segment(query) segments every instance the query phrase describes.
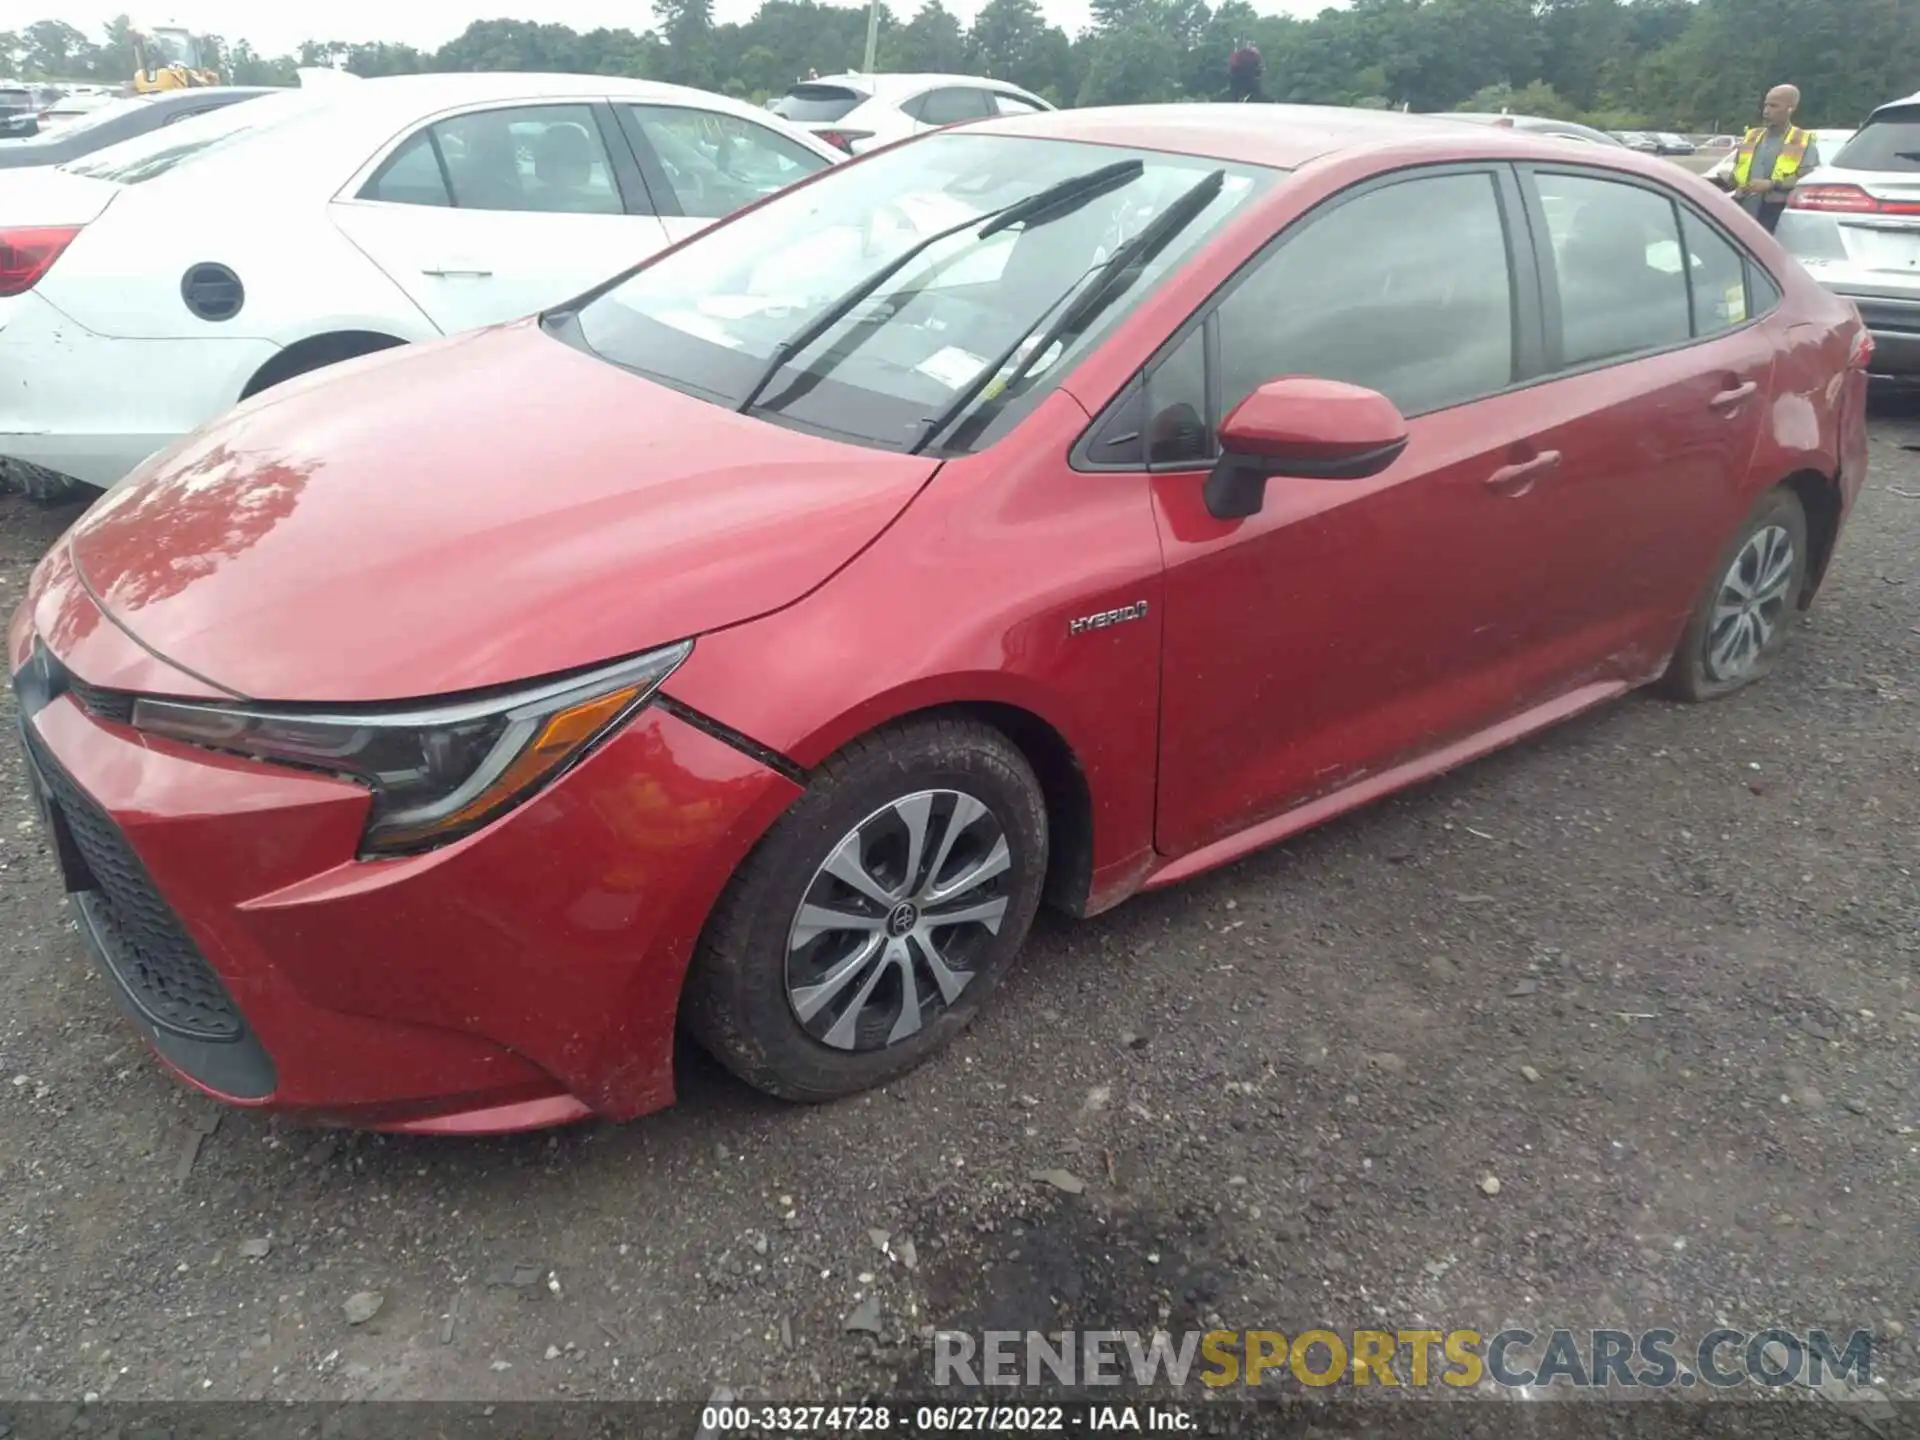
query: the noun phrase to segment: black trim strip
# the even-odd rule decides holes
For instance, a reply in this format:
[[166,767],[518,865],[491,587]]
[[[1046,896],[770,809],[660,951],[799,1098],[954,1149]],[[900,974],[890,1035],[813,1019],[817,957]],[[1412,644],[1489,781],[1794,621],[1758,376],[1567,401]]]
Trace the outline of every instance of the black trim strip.
[[803,788],[811,783],[809,772],[775,751],[661,692],[656,692],[651,703],[685,723],[737,750]]

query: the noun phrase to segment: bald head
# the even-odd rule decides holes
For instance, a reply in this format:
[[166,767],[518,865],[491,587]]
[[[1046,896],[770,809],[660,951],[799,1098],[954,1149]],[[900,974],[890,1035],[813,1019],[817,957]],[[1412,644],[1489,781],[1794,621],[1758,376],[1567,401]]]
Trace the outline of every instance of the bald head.
[[1784,84],[1775,87],[1768,92],[1763,103],[1763,116],[1768,126],[1777,129],[1783,128],[1789,124],[1800,103],[1801,95],[1797,87],[1789,84]]

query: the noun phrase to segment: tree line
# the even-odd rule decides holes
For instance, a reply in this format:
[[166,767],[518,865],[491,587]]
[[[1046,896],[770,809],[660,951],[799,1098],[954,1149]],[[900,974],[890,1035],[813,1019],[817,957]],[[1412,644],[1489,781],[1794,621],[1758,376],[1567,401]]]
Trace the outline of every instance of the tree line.
[[[1243,0],[1094,0],[1093,24],[1076,37],[1047,22],[1036,0],[987,0],[967,26],[940,0],[926,0],[909,16],[881,4],[877,68],[979,74],[1013,81],[1063,106],[1225,98],[1227,56],[1244,44],[1262,51],[1267,100],[1415,110],[1504,109],[1623,128],[1732,129],[1750,122],[1767,87],[1789,81],[1803,90],[1803,124],[1854,126],[1875,106],[1920,88],[1920,0],[1360,0],[1310,19],[1259,15]],[[576,31],[562,25],[503,19],[479,20],[435,51],[399,44],[309,40],[290,56],[260,56],[245,42],[203,36],[232,84],[292,84],[298,66],[336,66],[365,77],[444,71],[561,71],[655,78],[763,102],[813,71],[824,75],[859,67],[865,54],[867,10],[806,0],[769,0],[745,23],[715,24],[711,0],[653,0],[653,28]],[[0,72],[30,79],[125,81],[135,63],[127,19],[107,24],[98,39],[55,19],[0,33]]]

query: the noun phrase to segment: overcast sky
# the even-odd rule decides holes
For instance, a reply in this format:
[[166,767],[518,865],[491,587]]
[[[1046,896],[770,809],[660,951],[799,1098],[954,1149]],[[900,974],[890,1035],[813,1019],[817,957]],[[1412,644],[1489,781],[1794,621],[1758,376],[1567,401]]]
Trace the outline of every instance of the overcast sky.
[[[288,53],[305,39],[403,42],[431,50],[461,32],[473,20],[501,15],[564,24],[583,31],[599,27],[645,29],[651,24],[650,0],[523,0],[519,3],[476,4],[476,0],[324,0],[310,5],[291,0],[164,0],[157,5],[144,2],[134,13],[148,24],[184,24],[197,32],[219,34],[231,42],[246,38],[262,54]],[[106,21],[131,9],[129,0],[100,4],[61,0],[0,0],[0,28],[13,28],[40,18],[62,19],[96,37]],[[1039,0],[1049,20],[1073,33],[1083,27],[1090,11],[1088,0]],[[1346,0],[1252,0],[1260,13],[1307,15],[1344,4]],[[759,0],[715,0],[716,18],[722,22],[745,21],[758,9]],[[963,21],[969,21],[984,0],[946,0]],[[890,0],[895,10],[909,13],[918,7],[918,0]]]

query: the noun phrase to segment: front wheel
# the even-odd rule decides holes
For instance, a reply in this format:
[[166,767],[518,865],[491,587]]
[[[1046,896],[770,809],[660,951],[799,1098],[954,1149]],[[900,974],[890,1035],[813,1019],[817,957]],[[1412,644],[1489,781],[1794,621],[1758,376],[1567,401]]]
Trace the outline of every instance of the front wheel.
[[1716,699],[1753,683],[1771,670],[1797,616],[1809,560],[1806,518],[1801,502],[1790,490],[1777,489],[1762,499],[1719,559],[1713,578],[1698,600],[1668,669],[1664,687],[1677,698],[1694,703]]
[[694,1036],[729,1069],[756,1088],[789,1101],[824,1101],[883,1084],[930,1058],[968,1024],[1020,950],[1039,905],[1047,864],[1048,826],[1039,784],[1022,753],[992,727],[954,717],[890,726],[854,743],[825,764],[806,794],[769,832],[730,883],[714,912],[688,978],[684,1015]]

